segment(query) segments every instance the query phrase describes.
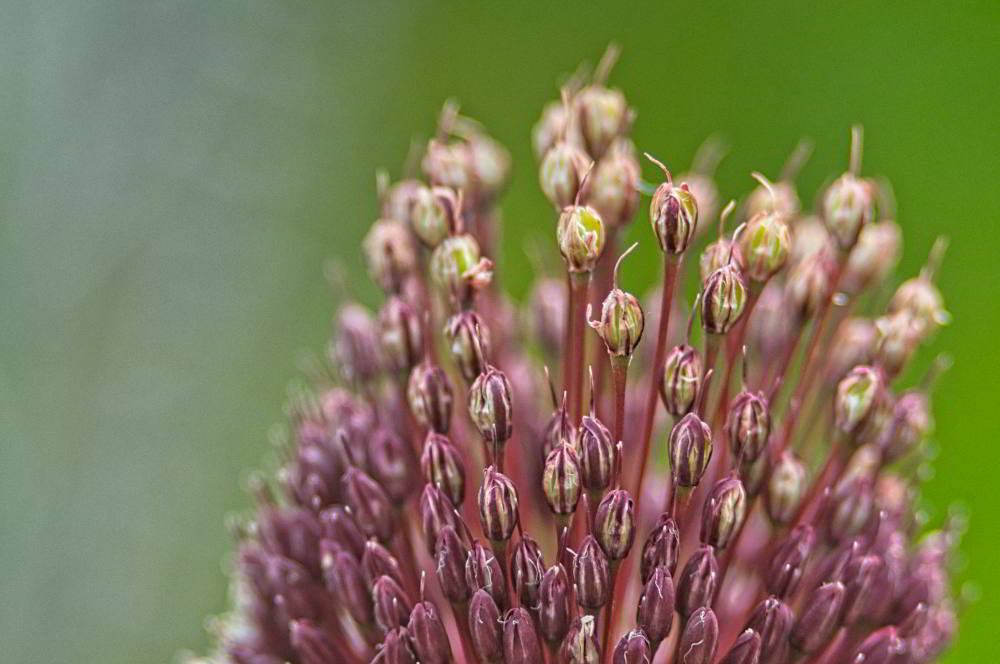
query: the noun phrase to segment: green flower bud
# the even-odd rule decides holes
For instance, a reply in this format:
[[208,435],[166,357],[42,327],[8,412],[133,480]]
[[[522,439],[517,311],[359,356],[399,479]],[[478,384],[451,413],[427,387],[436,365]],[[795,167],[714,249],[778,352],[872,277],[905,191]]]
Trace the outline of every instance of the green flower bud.
[[644,325],[644,316],[642,308],[636,297],[618,288],[618,272],[621,262],[637,245],[633,244],[617,261],[614,272],[614,286],[603,302],[600,320],[589,323],[603,340],[610,355],[620,357],[631,357],[642,336]]
[[702,324],[707,333],[722,335],[728,332],[743,314],[747,300],[747,290],[743,277],[735,263],[729,263],[714,272],[705,283],[701,304]]
[[416,253],[410,233],[404,222],[391,219],[380,219],[374,223],[363,242],[363,247],[370,275],[386,293],[398,293],[406,278],[416,269],[417,263]]
[[569,444],[560,444],[548,454],[545,460],[542,479],[543,493],[550,508],[554,514],[567,516],[575,512],[580,497],[581,485],[580,470],[576,452]]
[[446,187],[437,187],[431,188],[421,187],[415,195],[410,215],[411,227],[414,233],[425,246],[432,249],[436,247],[455,231],[458,226],[458,219],[460,202],[454,191]]
[[884,390],[884,380],[880,371],[870,366],[856,366],[839,383],[836,391],[834,417],[836,429],[843,434],[853,437],[863,430],[870,421]]
[[752,281],[765,282],[785,265],[791,248],[791,240],[789,228],[784,218],[773,212],[762,212],[751,218],[739,235],[738,241],[745,262],[747,275]]
[[676,482],[683,487],[693,487],[699,483],[707,468],[713,452],[712,435],[711,428],[694,413],[689,413],[673,426],[669,436],[668,448],[671,470]]
[[686,344],[672,348],[668,354],[664,366],[660,388],[661,398],[667,411],[675,418],[684,416],[694,407],[700,390],[702,374],[702,364],[700,355],[697,350]]
[[774,465],[764,496],[767,514],[776,525],[788,525],[797,512],[808,487],[808,479],[805,467],[791,452],[784,452]]
[[574,205],[564,208],[560,216],[557,231],[557,240],[560,251],[567,265],[568,270],[573,273],[589,273],[593,271],[602,252],[606,241],[604,224],[596,210],[588,206]]
[[560,141],[551,147],[546,153],[539,170],[539,180],[541,188],[547,199],[559,210],[572,205],[577,198],[581,185],[591,164],[590,160],[584,152],[568,142]]
[[614,140],[628,129],[631,119],[631,114],[624,96],[621,91],[595,84],[582,89],[574,99],[581,133],[588,153],[596,160],[601,158]]
[[717,482],[704,502],[701,529],[701,541],[720,550],[725,548],[740,529],[746,516],[747,495],[743,485],[738,476],[734,472]]
[[823,221],[841,249],[848,249],[855,244],[863,226],[871,222],[874,216],[875,186],[869,181],[861,178],[850,172],[842,175],[829,186],[824,194],[822,202]]
[[510,438],[513,426],[512,411],[512,389],[509,381],[504,373],[494,367],[488,365],[485,371],[476,378],[469,391],[469,413],[480,434],[486,441],[502,444]]
[[697,227],[699,211],[697,201],[685,182],[676,188],[665,166],[647,154],[647,158],[660,166],[667,178],[666,182],[659,185],[653,195],[650,207],[650,221],[662,251],[672,255],[679,255],[686,250],[694,236]]
[[430,269],[435,282],[455,299],[461,302],[468,300],[472,294],[488,285],[492,279],[493,263],[489,259],[481,257],[478,243],[470,234],[447,237],[435,250],[431,258]]
[[493,542],[503,542],[510,539],[518,519],[518,498],[516,489],[512,481],[506,476],[498,472],[491,466],[485,470],[483,482],[478,495],[478,500],[480,519],[484,535]]

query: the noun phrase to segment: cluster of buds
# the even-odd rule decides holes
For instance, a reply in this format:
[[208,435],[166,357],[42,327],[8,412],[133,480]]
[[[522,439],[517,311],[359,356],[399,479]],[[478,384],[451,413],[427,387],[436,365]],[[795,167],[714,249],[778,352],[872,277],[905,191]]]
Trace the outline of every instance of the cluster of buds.
[[[422,159],[422,178],[381,185],[378,217],[363,246],[371,275],[386,297],[377,315],[352,302],[339,308],[327,368],[292,398],[280,469],[272,482],[255,475],[256,512],[236,528],[235,607],[219,624],[218,652],[204,661],[240,664],[424,663],[707,664],[926,664],[937,662],[955,635],[958,614],[949,572],[962,525],[957,518],[923,537],[914,506],[933,424],[929,380],[915,386],[903,384],[904,370],[948,316],[934,278],[944,246],[938,243],[922,274],[901,284],[884,312],[868,311],[899,255],[900,227],[879,215],[877,186],[861,175],[859,131],[854,136],[850,169],[821,192],[815,217],[803,211],[793,176],[806,151],[800,146],[776,184],[755,173],[758,184],[739,207],[734,200],[716,217],[718,191],[704,157],[690,175],[676,178],[656,159],[663,183],[643,186],[630,132],[634,116],[622,92],[606,84],[616,52],[613,48],[591,76],[577,76],[545,110],[533,133],[542,191],[554,207],[553,230],[566,274],[540,274],[526,317],[520,317],[492,280],[498,206],[510,163],[505,149],[449,103]],[[664,265],[658,317],[621,285],[623,233],[638,207],[639,189],[652,191],[648,219]],[[671,329],[671,313],[690,294],[688,330]],[[699,217],[721,227],[714,242],[699,239]],[[538,407],[547,380],[553,410]],[[733,214],[741,223],[727,236],[724,223]],[[700,283],[685,292],[687,271]]]

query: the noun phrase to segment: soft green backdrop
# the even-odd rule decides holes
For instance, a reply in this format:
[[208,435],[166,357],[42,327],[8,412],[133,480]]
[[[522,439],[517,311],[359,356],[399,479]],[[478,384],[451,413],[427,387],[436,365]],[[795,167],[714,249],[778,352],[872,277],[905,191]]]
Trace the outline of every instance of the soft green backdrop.
[[[936,343],[953,351],[958,364],[942,383],[937,408],[942,455],[928,493],[939,514],[950,499],[961,496],[973,515],[964,576],[980,584],[984,598],[967,612],[952,662],[993,661],[1000,608],[1000,567],[996,563],[1000,305],[997,182],[1000,16],[995,2],[915,3],[566,3],[333,3],[326,0],[146,0],[0,1],[0,637],[4,662],[167,662],[179,648],[204,649],[203,616],[224,608],[225,513],[247,506],[240,479],[267,456],[267,428],[279,418],[283,393],[302,349],[323,346],[332,300],[320,272],[327,256],[359,269],[357,243],[374,214],[373,171],[382,164],[397,170],[413,134],[428,134],[443,98],[454,95],[513,150],[517,171],[504,209],[509,223],[503,269],[524,275],[528,261],[519,251],[525,235],[551,236],[553,220],[536,187],[527,134],[559,76],[618,39],[625,51],[613,78],[639,110],[637,142],[681,168],[707,134],[721,131],[734,147],[718,174],[725,194],[743,194],[753,167],[773,174],[800,135],[813,136],[818,149],[799,180],[808,198],[826,175],[844,167],[849,124],[861,120],[867,128],[866,171],[892,175],[906,237],[904,272],[916,271],[935,235],[945,232],[954,239],[940,280],[956,322]],[[648,240],[630,267],[651,277],[656,259]],[[525,278],[508,277],[521,292]]]

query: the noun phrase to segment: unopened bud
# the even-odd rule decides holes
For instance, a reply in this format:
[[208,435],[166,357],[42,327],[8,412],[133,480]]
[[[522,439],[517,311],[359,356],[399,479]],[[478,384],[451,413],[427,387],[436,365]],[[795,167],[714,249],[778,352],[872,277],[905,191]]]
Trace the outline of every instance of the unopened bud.
[[739,235],[738,240],[746,267],[746,274],[749,279],[756,282],[766,282],[786,264],[791,248],[791,238],[788,226],[784,218],[773,212],[762,212],[751,218]]
[[760,661],[761,649],[761,640],[759,635],[754,629],[747,629],[739,635],[726,655],[720,660],[719,664],[758,664]]
[[387,293],[397,293],[401,289],[406,278],[413,273],[417,266],[416,251],[409,230],[404,222],[392,219],[382,219],[375,222],[366,236],[362,245],[367,261],[369,272],[378,285]]
[[320,512],[320,520],[323,537],[330,540],[359,559],[363,554],[365,543],[365,536],[350,512],[340,505],[334,505]]
[[735,263],[730,262],[712,273],[704,285],[701,303],[701,315],[703,328],[710,334],[724,335],[733,327],[743,314],[747,303],[747,289],[743,276]]
[[449,525],[441,529],[436,541],[435,570],[439,584],[444,595],[452,604],[459,604],[468,600],[471,594],[471,590],[466,582],[465,569],[469,553],[467,548],[454,528]]
[[903,370],[918,348],[923,338],[921,329],[908,311],[899,312],[878,318],[875,322],[877,333],[875,348],[875,362],[891,376],[896,376]]
[[525,534],[514,548],[511,561],[511,569],[512,583],[521,605],[535,611],[539,606],[539,598],[541,582],[545,572],[544,562],[541,549],[536,541]]
[[912,390],[901,395],[893,407],[892,423],[890,429],[891,434],[884,445],[885,462],[890,463],[903,457],[920,446],[926,439],[933,429],[934,425],[928,397],[925,393],[919,390]]
[[873,220],[875,192],[873,184],[869,181],[858,177],[854,173],[846,172],[829,186],[823,196],[822,207],[824,223],[841,248],[847,249],[853,246],[856,242],[862,227]]
[[845,593],[845,586],[839,582],[831,582],[822,585],[810,594],[789,636],[790,644],[799,651],[807,654],[818,652],[826,646],[840,625]]
[[421,601],[414,606],[411,612],[407,628],[415,652],[421,664],[447,664],[453,660],[448,636],[441,618],[433,603],[426,601]]
[[366,580],[360,564],[356,558],[346,550],[336,545],[329,539],[321,542],[323,576],[327,590],[333,594],[340,606],[344,607],[352,618],[360,625],[370,625],[374,619],[373,607],[370,589],[372,585]]
[[554,514],[567,516],[574,513],[580,497],[581,487],[580,471],[576,453],[570,445],[562,443],[548,454],[545,460],[542,479],[543,493],[550,508]]
[[400,297],[395,295],[388,298],[379,313],[378,324],[381,352],[388,369],[397,372],[409,372],[419,361],[423,346],[422,328],[420,318],[414,307]]
[[620,90],[607,88],[598,84],[593,84],[580,91],[573,100],[578,116],[580,130],[588,153],[596,160],[601,158],[615,139],[627,130],[631,120],[631,114],[624,96]]
[[573,142],[582,145],[582,137],[580,137],[575,115],[571,112],[566,103],[562,101],[552,101],[544,107],[541,117],[532,129],[532,144],[535,157],[541,160],[551,147],[564,138],[569,139]]
[[644,327],[644,317],[641,305],[636,297],[618,288],[613,288],[603,302],[600,321],[593,321],[589,324],[595,329],[604,342],[609,355],[621,357],[631,357],[641,339]]
[[699,211],[697,201],[686,184],[677,187],[669,180],[659,185],[653,195],[650,207],[650,221],[662,251],[670,255],[680,255],[688,248],[697,228]]
[[366,544],[365,551],[361,560],[361,566],[364,576],[369,587],[373,586],[376,580],[383,576],[390,576],[401,588],[404,584],[401,571],[398,561],[386,547],[374,540],[369,540]]
[[630,631],[621,638],[616,646],[612,656],[612,664],[652,664],[654,652],[649,639],[641,628]]
[[584,200],[596,209],[610,228],[616,228],[630,222],[639,204],[639,193],[638,189],[640,170],[633,145],[626,138],[619,138],[614,142],[606,155],[596,165],[586,184]]
[[746,628],[752,629],[761,637],[761,664],[778,664],[787,661],[788,645],[788,637],[793,627],[794,616],[789,606],[775,597],[769,597],[760,602],[754,609],[747,622]]
[[385,427],[379,427],[372,433],[368,442],[369,446],[368,455],[371,474],[377,480],[391,500],[401,502],[410,496],[415,490],[418,480],[413,471],[416,461],[412,446],[392,430]]
[[337,660],[339,656],[338,650],[334,644],[326,635],[324,631],[308,620],[293,620],[289,627],[289,636],[292,647],[303,664],[320,664]]
[[704,502],[701,529],[701,543],[710,545],[719,550],[724,549],[730,542],[735,534],[740,530],[746,515],[747,496],[744,487],[735,471],[718,481]]
[[574,584],[578,604],[583,608],[595,610],[604,606],[610,598],[609,563],[606,555],[595,538],[589,534],[584,540],[574,560],[573,566]]
[[845,571],[845,598],[843,614],[843,622],[847,625],[852,625],[869,618],[877,617],[875,612],[881,605],[882,601],[892,590],[885,575],[887,570],[882,558],[874,553],[851,560]]
[[859,646],[849,664],[896,664],[907,661],[906,657],[909,651],[909,645],[897,632],[896,626],[886,626],[870,634]]
[[808,487],[808,480],[806,468],[792,453],[785,451],[775,463],[764,495],[767,514],[776,525],[788,525],[797,513]]
[[375,581],[372,591],[375,621],[384,634],[397,627],[405,626],[408,622],[412,604],[398,583],[388,576],[383,576]]
[[335,322],[335,337],[331,345],[331,354],[345,379],[350,382],[366,383],[377,377],[382,364],[377,327],[373,318],[367,310],[357,304],[349,304],[342,307]]
[[745,270],[745,263],[738,243],[721,236],[717,241],[710,244],[704,249],[699,260],[699,274],[702,282],[706,282],[711,274],[732,261],[741,272]]
[[504,663],[509,664],[542,664],[544,660],[542,645],[531,616],[526,609],[518,607],[509,610],[504,618],[503,629],[503,645]]
[[418,423],[423,427],[445,435],[449,431],[453,400],[452,388],[446,373],[439,367],[428,362],[424,362],[414,367],[409,378],[407,388],[407,397],[410,409]]
[[857,293],[870,285],[881,283],[892,270],[898,262],[902,240],[901,228],[894,221],[885,220],[863,226],[856,245],[849,255],[842,280],[843,288],[849,292]]
[[488,442],[499,444],[505,443],[512,435],[513,425],[511,384],[503,372],[491,366],[487,366],[486,370],[475,379],[469,390],[469,413],[482,438]]
[[821,251],[798,262],[789,270],[785,286],[788,300],[800,320],[810,320],[829,300],[833,286],[833,273],[836,267],[827,252]]
[[562,445],[568,445],[575,451],[579,450],[576,430],[569,416],[567,409],[563,403],[553,413],[546,424],[542,438],[542,458],[543,462],[553,450]]
[[456,529],[460,528],[459,518],[451,501],[443,491],[432,484],[427,483],[424,487],[420,500],[419,506],[425,540],[433,553],[433,547],[437,544],[439,534],[446,526]]
[[557,661],[569,664],[600,664],[600,650],[595,636],[596,628],[596,621],[592,615],[583,615],[576,618],[571,625],[563,641],[559,651]]
[[603,551],[611,561],[621,560],[628,555],[635,537],[635,506],[631,495],[626,489],[615,489],[605,494],[596,511],[594,522],[594,534]]
[[487,369],[487,355],[489,344],[489,338],[488,329],[476,312],[466,310],[458,313],[449,318],[444,331],[448,349],[452,358],[464,379],[470,383]]
[[389,541],[394,533],[395,523],[392,504],[385,492],[370,476],[355,468],[349,468],[343,479],[347,503],[358,524],[368,537],[374,537],[382,541]]
[[493,271],[493,262],[481,256],[478,242],[469,234],[450,236],[442,241],[431,256],[430,269],[432,276],[439,287],[459,302],[466,302],[476,292],[488,286],[492,279]]
[[714,612],[709,607],[700,607],[688,619],[681,637],[678,664],[711,664],[714,660],[718,645],[719,631],[718,622]]
[[734,398],[729,407],[726,422],[726,432],[733,457],[748,460],[754,460],[759,458],[766,448],[771,430],[771,420],[769,402],[763,393],[754,393],[744,390]]
[[456,508],[460,506],[464,498],[465,478],[464,464],[458,451],[446,436],[430,431],[426,437],[421,458],[421,467],[425,481],[441,490]]
[[748,218],[761,213],[775,212],[785,219],[794,219],[800,213],[801,205],[794,183],[786,180],[770,183],[767,187],[762,184],[758,184],[747,198],[745,213]]
[[874,499],[871,481],[868,477],[850,477],[838,483],[828,497],[824,513],[824,521],[828,538],[835,543],[847,540],[861,533],[869,523],[874,513]]
[[702,545],[693,552],[679,577],[677,587],[676,602],[678,613],[686,618],[692,615],[697,608],[711,606],[719,577],[719,568],[712,546]]
[[689,413],[673,426],[669,436],[668,448],[671,470],[674,478],[680,487],[693,487],[699,483],[707,468],[713,452],[712,435],[711,428],[694,413]]
[[844,321],[838,329],[831,345],[829,360],[829,370],[826,378],[834,385],[852,369],[857,366],[870,364],[874,359],[874,351],[877,340],[877,331],[872,321],[868,319],[859,317],[852,317]]
[[673,581],[667,569],[663,567],[657,567],[653,572],[649,579],[645,584],[639,599],[636,620],[637,626],[644,631],[652,644],[658,644],[668,636],[672,628],[675,599]]
[[503,608],[508,605],[507,600],[505,577],[501,564],[490,549],[483,546],[476,540],[470,549],[466,564],[466,583],[471,590],[485,590],[492,598],[498,607]]
[[583,486],[589,491],[596,492],[602,491],[609,486],[612,478],[617,451],[611,433],[605,425],[595,417],[587,415],[582,418],[580,426],[577,431],[578,439],[577,445]]
[[557,243],[570,273],[589,273],[593,271],[604,249],[606,238],[604,223],[597,211],[589,206],[572,205],[563,209],[560,215],[557,230]]
[[437,187],[431,188],[421,187],[415,195],[410,217],[413,232],[427,248],[434,249],[458,228],[459,201],[453,189],[445,187]]
[[942,295],[927,273],[917,277],[907,280],[900,285],[889,304],[889,313],[905,312],[910,315],[922,336],[934,331],[940,326],[945,325],[950,321],[950,314],[945,310]]
[[543,576],[541,585],[539,589],[539,608],[538,613],[540,630],[543,637],[550,645],[557,645],[561,643],[569,628],[572,615],[570,601],[570,587],[567,573],[561,564],[556,564],[548,569]]
[[870,421],[884,390],[884,379],[878,370],[869,366],[857,366],[842,378],[837,387],[835,401],[835,426],[838,431],[850,437],[855,437]]
[[506,476],[496,471],[494,467],[490,466],[485,470],[483,482],[479,490],[478,499],[480,522],[484,533],[492,542],[504,542],[510,539],[518,519],[518,498],[516,489],[512,481]]
[[591,165],[591,160],[580,148],[566,141],[559,141],[549,148],[542,160],[539,171],[539,181],[542,191],[548,200],[559,210],[572,205],[578,196],[581,185]]
[[675,574],[680,546],[680,536],[678,526],[668,512],[664,512],[658,518],[643,547],[640,571],[643,584],[647,582],[656,568],[661,566],[665,567],[672,576]]
[[479,661],[491,663],[500,663],[503,659],[503,653],[500,611],[490,594],[482,590],[478,590],[473,596],[470,602],[468,622],[472,644]]
[[699,352],[688,344],[673,347],[670,351],[665,361],[660,389],[661,398],[668,413],[677,418],[682,417],[690,412],[697,400],[700,389],[703,370]]

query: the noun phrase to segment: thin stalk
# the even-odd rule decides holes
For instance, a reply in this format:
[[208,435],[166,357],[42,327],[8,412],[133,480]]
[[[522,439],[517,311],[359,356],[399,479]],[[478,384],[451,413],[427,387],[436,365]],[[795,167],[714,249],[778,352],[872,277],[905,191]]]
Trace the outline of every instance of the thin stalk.
[[585,353],[586,306],[591,277],[590,273],[569,273],[569,326],[567,333],[569,344],[567,363],[563,373],[567,378],[565,388],[569,396],[568,401],[570,416],[574,424],[579,422],[582,410],[584,351]]
[[610,362],[615,398],[613,429],[614,441],[621,442],[623,438],[626,398],[627,375],[630,362],[630,357],[610,355]]

